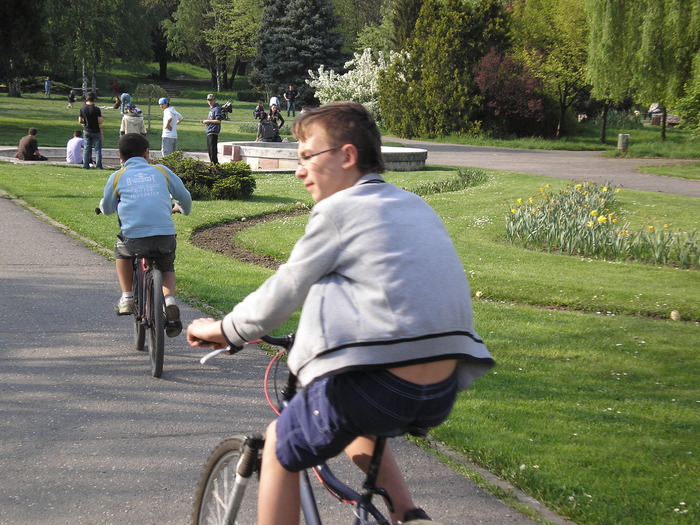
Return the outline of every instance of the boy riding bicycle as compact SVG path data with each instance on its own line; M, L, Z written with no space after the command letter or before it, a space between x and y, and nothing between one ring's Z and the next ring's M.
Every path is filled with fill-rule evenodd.
M187 328L188 342L194 346L235 347L271 331L303 304L298 330L287 364L304 388L268 427L262 462L257 520L262 525L296 524L299 520L299 472L345 452L365 471L374 448L374 436L410 426L431 427L441 424L449 414L457 394L495 364L473 327L470 292L463 266L439 217L421 198L387 183L377 174L384 172L380 134L372 117L361 104L342 101L304 112L294 123L293 134L299 141L299 166L295 172L316 202L303 237L297 242L286 264L221 320L197 319ZM381 463L377 486L386 488L394 505L393 523L427 523L428 516L415 506L395 460L387 447Z
M124 164L121 169L111 174L106 184L100 206L101 212L107 215L117 212L121 231L115 244L116 270L122 293L120 300L116 307L118 316L133 314L134 304L132 289L133 272L132 259L137 254L153 258L156 266L163 274L163 293L165 298L167 326L166 335L175 338L182 330L179 310L174 298L176 283L174 268L176 245L176 233L174 224L171 216L173 212L190 213L192 204L191 196L179 177L165 166L149 164L149 144L147 139L138 133L129 133L122 136L118 143L120 158Z

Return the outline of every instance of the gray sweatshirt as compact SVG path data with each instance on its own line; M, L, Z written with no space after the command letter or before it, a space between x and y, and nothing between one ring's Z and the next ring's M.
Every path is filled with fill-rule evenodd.
M303 385L325 376L352 370L387 368L451 358L459 359L459 384L461 390L493 366L494 362L481 339L474 330L469 287L464 269L442 222L429 205L416 195L384 182L376 175L365 175L353 187L336 193L314 205L304 236L297 242L287 262L272 276L234 308L223 320L223 332L231 344L239 345L268 333L303 306L295 342L287 363Z

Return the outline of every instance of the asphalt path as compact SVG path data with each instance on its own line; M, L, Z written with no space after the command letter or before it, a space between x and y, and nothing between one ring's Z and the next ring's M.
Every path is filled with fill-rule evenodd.
M453 145L385 137L382 139L402 143L406 146L428 150L427 164L470 167L504 170L576 181L588 181L602 183L611 182L624 188L700 197L700 181L659 176L637 172L637 167L649 165L666 165L690 163L699 163L700 159L655 159L603 157L599 151L570 151L526 150L491 147Z
M167 341L163 379L150 378L147 353L134 350L131 317L116 317L113 307L119 295L113 261L7 198L0 197L0 416L3 425L0 443L0 523L13 525L144 524L188 524L196 481L209 452L226 436L263 429L273 414L264 402L261 384L268 358L255 348L200 366L201 352L186 346L183 336ZM404 440L396 439L393 444L418 503L443 525L536 523L438 461L433 455ZM350 523L350 510L318 491L325 524ZM205 314L182 304L183 323ZM555 522L564 523L545 509L540 510ZM353 472L338 464L342 477ZM539 509L538 504L520 493L520 497Z

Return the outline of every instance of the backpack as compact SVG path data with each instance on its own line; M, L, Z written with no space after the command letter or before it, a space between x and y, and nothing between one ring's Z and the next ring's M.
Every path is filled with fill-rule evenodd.
M276 122L270 121L264 121L260 123L261 129L260 136L261 134L261 140L274 139L278 136L278 127Z

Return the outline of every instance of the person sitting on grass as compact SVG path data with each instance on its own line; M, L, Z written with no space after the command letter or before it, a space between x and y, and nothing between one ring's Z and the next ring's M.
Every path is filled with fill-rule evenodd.
M209 318L195 319L186 330L190 346L238 347L272 331L303 305L294 345L289 353L288 366L304 388L268 427L263 451L258 504L259 525L296 525L299 521L299 473L345 451L360 468L366 471L373 451L375 436L411 426L434 427L447 419L458 393L495 364L474 328L470 289L463 265L440 218L423 199L384 181L381 136L372 115L358 102L337 102L304 112L293 124L293 136L298 139L299 165L295 173L315 202L303 237L296 243L286 263L220 321ZM391 523L427 523L427 513L416 507L388 445L378 473L377 486L386 489L392 501Z
M43 156L39 150L36 138L38 131L36 128L30 128L27 135L20 140L18 146L18 151L15 157L24 161L44 161L48 160L47 157Z
M118 316L133 314L134 304L132 289L133 272L132 261L136 254L155 258L155 267L163 273L163 291L166 307L166 336L175 338L182 330L179 310L174 298L176 283L174 264L176 253L176 231L171 213L180 212L187 216L191 212L192 198L179 177L165 166L149 164L149 141L139 133L127 133L121 137L118 143L120 159L124 164L121 169L111 174L104 188L103 197L100 203L100 210L106 215L117 213L121 229L115 244L116 270L122 294L116 308Z

